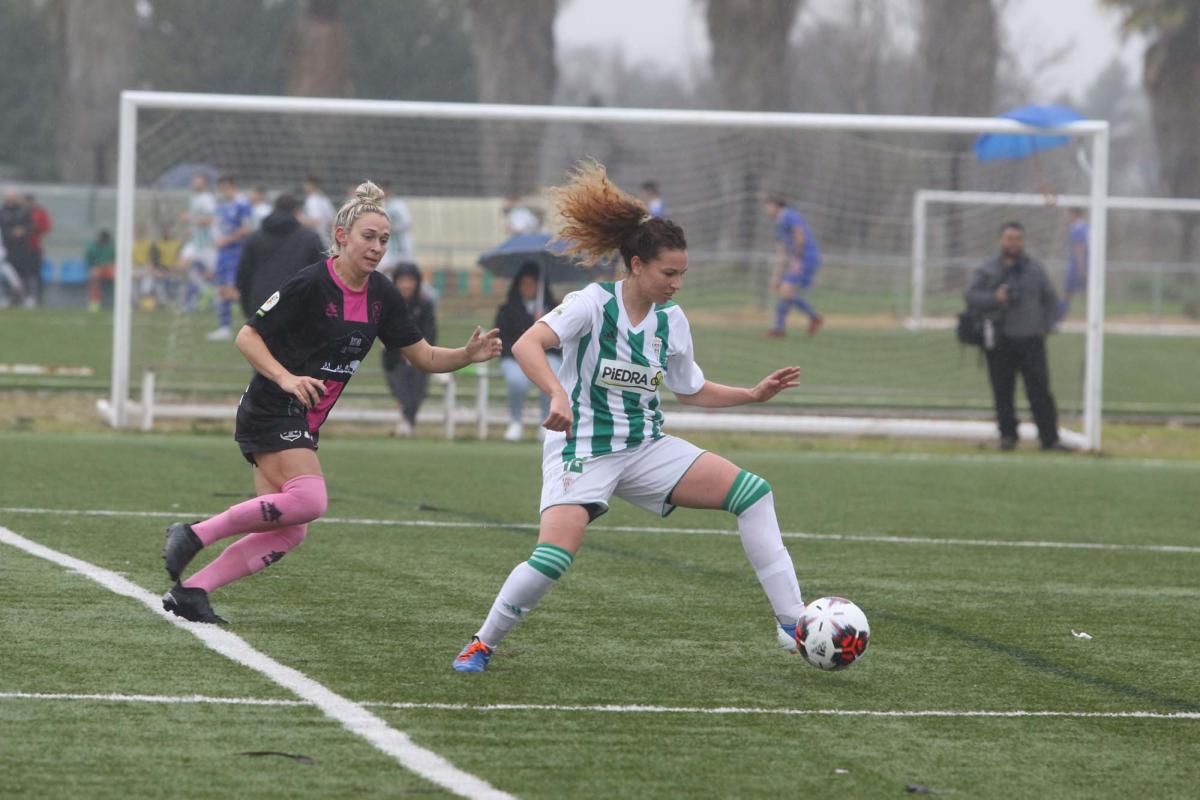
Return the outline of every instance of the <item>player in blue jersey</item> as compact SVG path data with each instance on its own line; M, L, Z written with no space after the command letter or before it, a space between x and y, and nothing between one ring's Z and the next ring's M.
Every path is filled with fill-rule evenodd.
M1086 290L1088 277L1089 259L1089 225L1084 211L1080 208L1071 208L1069 212L1067 266L1064 284L1063 296L1059 304L1058 315L1059 322L1069 314L1069 306L1072 295Z
M483 672L500 640L533 609L577 557L588 523L605 513L612 495L663 517L678 507L727 510L735 514L744 550L773 609L781 643L791 642L803 605L793 563L781 537L768 481L665 431L659 391L664 385L683 403L708 409L763 402L797 384L798 367L778 369L751 388L733 387L708 380L696 362L689 322L673 298L681 288L689 262L683 230L671 221L652 216L644 204L611 184L601 164L582 165L566 186L553 190L564 240L574 243L573 252L594 264L617 252L626 266L623 281L593 284L568 296L556 309L540 318L517 342L512 353L531 381L551 398L545 429L539 539L528 561L516 565L502 586L481 628L452 663L457 672ZM548 361L546 350L562 347L562 366L556 376Z
M224 622L212 609L207 595L217 588L268 567L304 540L309 524L324 514L327 500L325 481L316 452L320 427L377 338L388 348L398 349L410 364L425 372L449 372L500 354L499 332L476 329L465 347L455 349L432 346L423 339L394 283L376 270L391 237L381 189L366 181L336 215L331 236L331 257L301 269L263 303L249 322L238 332L235 343L256 372L239 403L234 436L246 460L252 464L257 497L197 523L170 525L163 555L167 572L176 583L163 598L164 608L186 619L203 622ZM205 567L180 583L181 572L201 549L221 539L244 534Z
M253 207L247 198L239 192L235 177L223 174L217 181L218 202L214 216L216 260L213 282L217 293L216 307L219 326L205 337L209 341L228 341L233 338L232 323L232 306L237 297L236 283L237 269L245 239L253 232Z
M773 221L776 244L777 265L772 280L772 287L779 297L776 310L774 327L767 332L769 337L783 337L786 332L786 319L791 308L796 307L809 317L807 333L813 336L823 324L823 318L804 296L810 288L821 265L821 252L806 218L779 196L769 196L764 202L763 209Z
M642 183L640 189L640 197L645 204L649 213L652 217L667 218L667 208L661 194L658 182L650 180Z

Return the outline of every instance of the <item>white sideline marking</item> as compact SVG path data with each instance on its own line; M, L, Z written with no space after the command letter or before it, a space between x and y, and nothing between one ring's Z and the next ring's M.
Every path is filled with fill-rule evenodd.
M1139 711L1109 712L1034 710L989 711L985 710L878 710L802 709L755 707L684 707L649 705L619 705L491 704L436 703L363 701L358 705L403 710L438 710L480 712L526 711L659 714L820 716L825 717L942 718L1050 718L1200 720L1200 712L1173 712ZM303 701L254 698L217 697L198 695L180 696L108 694L0 692L0 699L62 700L137 703L285 706L290 707L312 705Z
M463 797L472 798L512 798L476 776L461 770L440 756L417 745L405 734L392 728L361 705L344 698L300 672L276 661L255 649L240 637L216 626L187 622L162 609L160 598L118 574L36 543L0 525L0 541L33 555L60 565L96 582L113 593L139 601L157 615L195 636L209 648L263 675L296 695L397 761L401 766L435 784ZM282 704L288 701L269 701Z
M1200 554L1200 546L1051 541L1043 540L1008 540L949 538L871 534L843 534L784 531L781 536L791 539L856 543L976 547L1116 551L1185 554ZM456 522L440 520L416 520L337 517L322 517L321 522L344 525L477 530L496 529L538 530L538 525L532 523ZM161 518L168 519L200 519L208 517L210 513L181 511L128 511L95 509L51 509L24 507L0 507L0 513L76 516ZM721 528L679 528L660 526L610 526L597 525L588 527L591 532L740 536L736 530Z

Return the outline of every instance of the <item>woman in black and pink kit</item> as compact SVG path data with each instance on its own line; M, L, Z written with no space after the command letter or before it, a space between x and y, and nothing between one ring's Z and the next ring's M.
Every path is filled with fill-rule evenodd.
M235 437L245 458L252 464L257 497L200 522L169 526L163 556L168 574L176 583L163 597L164 609L195 622L225 622L211 608L208 596L213 590L271 565L304 540L308 524L325 514L327 499L325 483L317 456L318 430L377 336L387 348L398 348L409 362L425 372L448 372L496 357L502 348L497 329L484 333L477 327L464 348L433 347L422 338L393 282L375 271L389 240L389 219L383 208L384 193L369 181L356 188L355 196L338 211L332 233L331 258L304 268L267 299L236 337L235 344L257 372L239 402ZM198 552L219 539L247 533L203 569L181 582L180 574Z

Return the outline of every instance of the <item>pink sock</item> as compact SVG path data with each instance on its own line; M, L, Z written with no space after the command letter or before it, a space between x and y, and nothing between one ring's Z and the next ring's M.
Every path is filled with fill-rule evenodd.
M185 588L201 588L210 593L220 587L264 569L282 558L285 554L303 541L307 531L307 523L266 532L251 533L226 548L216 559L183 583Z
M276 530L308 523L324 515L327 505L327 497L324 479L318 475L303 475L292 478L283 484L280 493L260 496L231 507L220 514L191 526L193 531L206 547L222 538L244 533Z

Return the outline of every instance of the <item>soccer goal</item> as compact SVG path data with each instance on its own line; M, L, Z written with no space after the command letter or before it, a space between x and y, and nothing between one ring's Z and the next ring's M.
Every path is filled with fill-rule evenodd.
M680 301L692 323L699 361L712 379L748 386L775 367L798 363L804 387L761 408L695 414L672 410L667 421L676 428L921 437L994 438L989 385L975 352L960 347L948 331L905 329L912 310L912 197L922 189L1021 192L1049 175L1065 194L1081 195L1091 221L1087 323L1061 338L1069 369L1051 353L1053 386L1066 424L1082 426L1063 438L1090 449L1100 449L1108 156L1108 124L1089 121L1036 131L1007 119L839 115L523 106L124 92L121 103L115 306L111 394L101 409L113 426L135 425L151 402L157 415L230 417L249 371L230 343L205 341L216 320L204 303L150 302L143 295L146 271L133 258L148 238L187 239L180 217L190 196L178 177L190 168L237 175L242 190L262 185L270 195L294 190L311 174L337 205L348 188L367 178L391 184L410 209L415 257L438 299L440 344L458 344L475 324L489 325L508 285L477 267L478 255L505 239L503 208L513 195L552 227L542 188L561 182L570 166L588 156L604 162L616 183L635 193L645 180L658 183L669 215L688 233L690 266ZM822 250L822 265L807 296L826 321L816 336L805 336L805 319L793 311L783 340L763 337L775 320L773 223L761 205L766 195L780 195L805 216ZM976 163L969 148L981 133L1028 134L1066 134L1072 146L1042 154L1036 176L1027 163ZM375 353L349 387L334 417L346 420L393 412ZM485 373L457 381L457 404L482 424L503 417L503 385ZM964 225L954 234L963 252L985 257L995 246L994 231ZM574 280L551 286L557 296L598 277L581 269ZM1086 147L1091 171L1080 170L1074 152Z
M911 300L909 327L947 327L961 304L961 293L953 291L953 274L978 262L979 252L960 253L954 242L954 231L963 227L994 232L1012 218L1025 225L1028 249L1046 265L1061 291L1065 288L1072 210L1088 208L1088 196L980 191L921 189L914 194L912 207ZM1200 225L1200 199L1114 196L1108 198L1107 307L1107 332L1126 334L1200 336L1200 324L1183 320L1169 305L1200 267L1195 256L1179 258L1180 231L1188 217ZM1065 330L1082 330L1081 321L1071 316L1062 324Z

